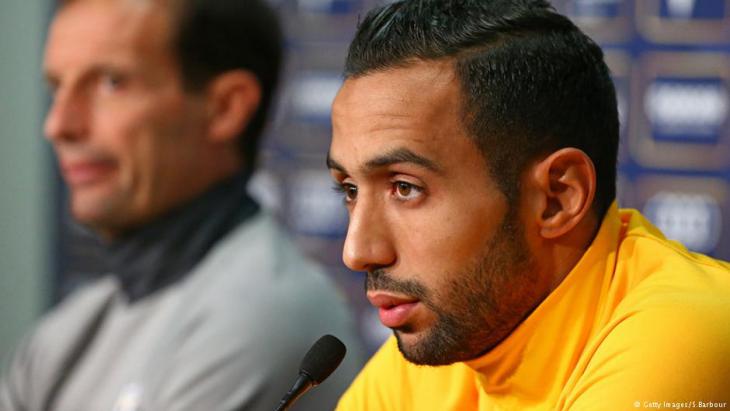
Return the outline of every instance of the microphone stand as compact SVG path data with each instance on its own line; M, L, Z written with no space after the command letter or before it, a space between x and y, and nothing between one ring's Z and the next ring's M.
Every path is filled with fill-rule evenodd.
M296 381L287 393L281 400L275 411L285 411L300 397L314 386L313 382L310 376L305 373L300 372Z

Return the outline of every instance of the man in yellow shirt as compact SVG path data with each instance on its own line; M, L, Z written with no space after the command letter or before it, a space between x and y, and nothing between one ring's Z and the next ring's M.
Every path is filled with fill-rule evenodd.
M615 202L616 163L619 131L615 92L600 48L545 1L409 0L391 3L366 15L349 49L344 83L333 105L333 137L327 162L351 216L342 258L350 269L367 272L366 294L394 335L371 360L340 401L338 410L521 410L525 409L604 410L730 408L730 264L692 253L668 240L636 211L619 210Z

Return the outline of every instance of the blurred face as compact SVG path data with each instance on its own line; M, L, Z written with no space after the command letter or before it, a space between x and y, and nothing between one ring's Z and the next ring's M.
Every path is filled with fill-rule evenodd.
M378 309L382 323L394 330L401 351L408 360L419 364L442 365L474 358L491 349L509 334L540 301L535 283L537 274L526 246L517 206L511 207L490 176L485 159L461 126L460 90L450 63L429 62L370 74L346 81L333 104L333 135L328 162L333 177L343 194L350 218L343 254L344 263L353 270L367 272L366 286L368 299Z
M165 13L147 2L119 1L75 1L61 9L51 26L45 52L44 69L53 94L53 102L45 121L45 133L55 149L62 175L69 187L72 213L81 222L111 236L143 223L195 195L197 175L206 172L198 167L205 129L203 97L186 94L182 89L180 73L169 46L170 23Z

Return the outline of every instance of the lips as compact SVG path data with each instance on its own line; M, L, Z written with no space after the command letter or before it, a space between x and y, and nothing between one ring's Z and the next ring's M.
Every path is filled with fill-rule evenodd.
M64 178L69 185L78 186L93 184L99 181L112 172L115 168L115 162L107 160L87 160L82 161L63 162L61 168Z
M367 293L367 297L371 304L379 309L379 316L381 321L386 327L393 328L397 328L402 326L414 315L414 311L417 307L419 303L418 299L393 294L379 291L372 291Z

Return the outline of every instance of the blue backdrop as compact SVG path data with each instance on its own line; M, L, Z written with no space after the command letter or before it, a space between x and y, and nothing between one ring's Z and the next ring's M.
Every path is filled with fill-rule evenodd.
M619 206L639 209L668 235L694 250L730 260L730 134L727 127L730 102L730 0L563 0L553 2L603 47L616 84L621 122ZM340 71L360 13L381 2L362 0L272 0L282 13L287 33L288 60L273 122L267 134L261 159L261 168L250 185L254 194L288 226L306 252L323 263L350 298L365 342L374 350L390 332L380 325L375 311L364 300L362 275L346 270L339 259L348 217L339 197L335 195L324 162L330 136L330 103L341 83ZM62 212L59 216L61 256L58 271L57 296L97 272L93 241Z

